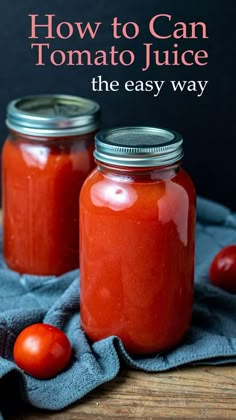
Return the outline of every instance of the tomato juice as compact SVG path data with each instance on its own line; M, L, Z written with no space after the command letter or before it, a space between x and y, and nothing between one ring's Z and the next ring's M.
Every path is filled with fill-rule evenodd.
M94 167L93 151L94 147L94 135L98 128L98 116L99 106L95 103L82 98L59 95L39 95L14 101L9 105L7 124L9 128L9 135L4 145L2 159L3 245L3 252L6 263L12 269L22 273L45 275L59 275L78 267L79 263L78 218L78 197L84 180Z
M95 153L98 166L86 180L81 192L80 201L80 225L81 245L80 249L81 271L81 315L82 325L89 338L95 341L113 335L120 337L126 349L132 353L150 353L167 349L178 343L187 331L191 322L193 291L195 208L195 190L189 175L182 169L177 155L177 162L163 166L158 166L158 156L156 157L157 167L131 167L132 163L137 165L137 154L144 154L140 145L140 152L133 151L128 140L123 139L124 145L120 146L121 140L110 141L106 150L106 138L104 133L105 141ZM147 154L145 162L140 158L139 165L151 164L153 160ZM125 146L130 147L130 161ZM152 136L152 143L155 142L155 129ZM103 137L98 133L97 138L103 141ZM150 146L147 139L146 149L150 150ZM123 152L123 163L119 160ZM142 132L142 140L145 145L145 139Z

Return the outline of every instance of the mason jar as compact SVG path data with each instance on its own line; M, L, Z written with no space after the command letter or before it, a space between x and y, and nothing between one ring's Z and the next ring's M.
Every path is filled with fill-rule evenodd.
M132 353L150 353L162 351L176 345L184 336L190 325L192 312L194 261L195 202L195 188L189 176L181 166L183 158L183 137L174 131L151 127L126 127L101 131L95 137L95 156L97 167L88 177L82 188L80 198L80 259L81 281L81 318L82 326L88 337L93 341L102 339L112 335L120 337L125 348Z
M93 151L94 147L94 136L99 127L100 106L91 100L73 96L61 95L38 95L18 99L11 102L7 109L7 123L9 134L3 148L2 161L2 195L3 217L3 254L8 267L21 273L44 275L58 275L78 267L79 263L78 252L78 197L84 180L94 167Z

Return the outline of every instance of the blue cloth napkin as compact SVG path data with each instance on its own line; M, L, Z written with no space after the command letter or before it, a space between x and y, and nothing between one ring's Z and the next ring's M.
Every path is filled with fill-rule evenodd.
M189 363L221 364L236 361L236 296L210 285L208 275L209 264L216 253L223 247L230 244L236 244L236 215L224 206L199 198L197 207L195 293L193 317L191 328L181 344L168 352L150 357L133 357L126 353L118 337L111 337L90 345L80 327L79 306L79 271L74 271L57 278L21 275L7 269L2 257L0 257L0 407L4 395L4 403L14 405L14 400L23 399L36 407L52 410L61 409L78 400L102 383L109 381L119 373L120 361L124 362L129 366L151 372L163 371ZM73 357L67 369L56 377L49 380L34 379L17 368L13 361L12 354L14 341L22 329L29 325L38 322L50 323L65 331L69 338L73 348Z

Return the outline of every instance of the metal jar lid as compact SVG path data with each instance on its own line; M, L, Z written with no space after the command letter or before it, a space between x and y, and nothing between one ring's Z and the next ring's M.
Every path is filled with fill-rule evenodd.
M97 133L95 137L95 146L96 148L94 154L96 160L105 163L118 166L129 167L157 167L172 164L179 161L183 158L183 141L182 136L175 131L152 127L122 127L124 128L109 129L103 130Z
M12 130L25 135L52 137L71 136L89 133L99 128L100 124L100 106L94 101L79 97L67 95L38 95L19 98L10 102L7 108L7 116L6 125Z

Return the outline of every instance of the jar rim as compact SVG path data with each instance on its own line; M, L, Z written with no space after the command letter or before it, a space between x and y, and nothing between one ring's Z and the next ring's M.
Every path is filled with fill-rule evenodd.
M97 130L100 126L100 105L95 101L77 96L60 94L44 94L42 95L32 95L16 99L10 102L7 108L7 115L6 124L9 129L22 134L36 136L55 137L70 136L84 134Z
M183 156L183 140L182 135L173 130L156 127L138 126L132 126L130 127L123 127L103 130L97 133L95 137L95 147L94 156L97 161L117 166L130 167L156 167L170 165L182 160Z

